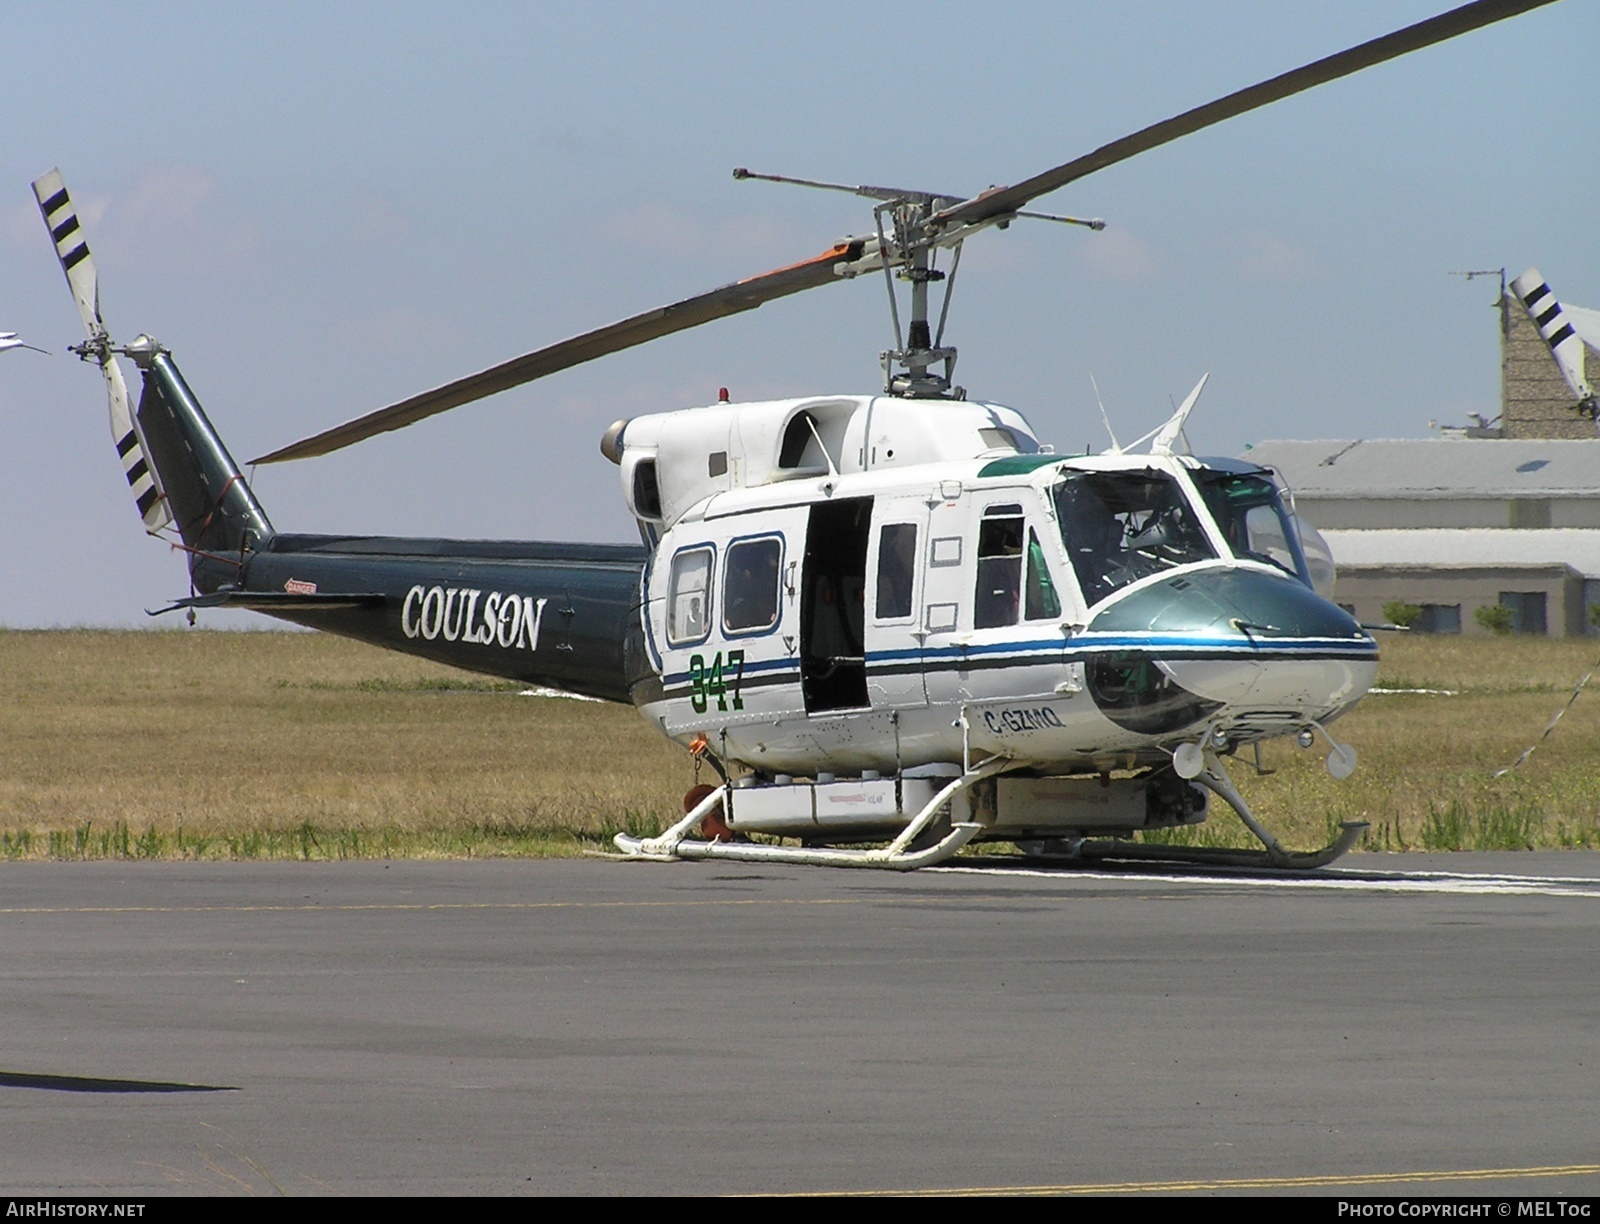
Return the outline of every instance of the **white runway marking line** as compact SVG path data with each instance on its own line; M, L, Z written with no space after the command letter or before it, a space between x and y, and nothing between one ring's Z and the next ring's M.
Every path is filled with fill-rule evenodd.
M1158 874L1140 875L1069 868L1055 869L964 866L945 865L923 869L932 872L1014 876L1062 880L1108 880L1217 885L1411 893L1441 893L1475 895L1538 895L1573 898L1600 899L1600 879L1577 877L1551 877L1433 872L1408 873L1391 876L1344 874L1332 871L1312 876L1270 877L1251 875L1196 875Z

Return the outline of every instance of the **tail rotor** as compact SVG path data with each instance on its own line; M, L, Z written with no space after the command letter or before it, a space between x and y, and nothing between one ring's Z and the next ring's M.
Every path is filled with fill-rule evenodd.
M130 403L128 391L111 340L100 314L96 271L73 204L58 170L52 170L33 183L33 189L86 332L86 341L70 350L99 366L107 384L112 437L146 531L154 535L173 522L166 495Z

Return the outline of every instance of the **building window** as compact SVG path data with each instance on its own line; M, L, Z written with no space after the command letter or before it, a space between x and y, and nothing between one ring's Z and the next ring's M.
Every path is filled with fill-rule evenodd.
M1460 634L1462 630L1461 605L1422 604L1420 614L1411 626L1414 632L1438 634Z
M1513 633L1547 636L1547 595L1543 592L1503 592L1499 592L1499 604L1511 612Z
M1513 528L1532 529L1551 527L1551 502L1546 499L1515 498L1509 502L1509 526Z

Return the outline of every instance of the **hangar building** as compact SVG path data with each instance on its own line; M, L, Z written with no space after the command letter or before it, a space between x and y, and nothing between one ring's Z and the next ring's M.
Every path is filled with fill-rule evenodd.
M1473 634L1489 632L1473 619L1478 606L1498 604L1508 609L1515 632L1564 636L1600 632L1589 616L1600 603L1600 445L1595 422L1583 414L1527 312L1509 292L1501 298L1502 412L1498 426L1480 420L1467 428L1445 428L1433 439L1268 441L1249 449L1245 457L1274 469L1293 493L1298 512L1322 532L1332 550L1337 572L1335 598L1364 622L1382 622L1386 603L1401 602L1423 608L1416 630ZM1563 306L1580 339L1591 382L1600 374L1600 311Z

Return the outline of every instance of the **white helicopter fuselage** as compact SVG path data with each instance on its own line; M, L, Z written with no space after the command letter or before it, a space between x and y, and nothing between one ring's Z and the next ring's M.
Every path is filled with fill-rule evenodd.
M832 399L699 408L633 420L610 445L623 468L625 494L656 547L644 579L643 630L659 684L641 686L635 700L666 734L686 744L701 735L722 758L768 776L869 778L1002 756L1039 774L1099 773L1168 765L1184 743L1220 750L1325 724L1362 697L1376 675L1376 644L1348 615L1311 590L1292 520L1267 476L1250 465L1166 454L1065 457L1043 452L1021 414L994 405L838 396Z

